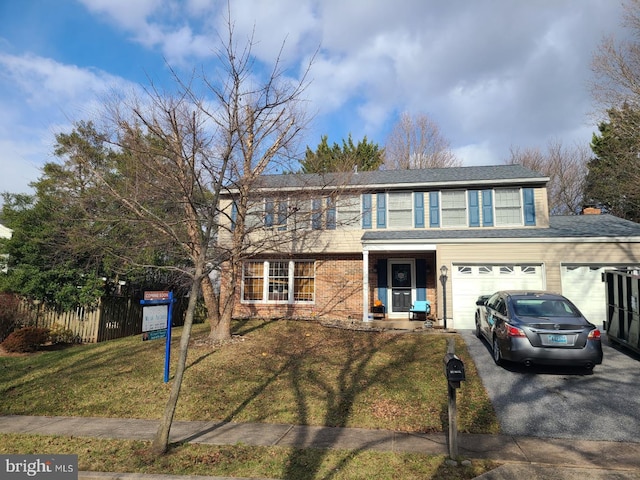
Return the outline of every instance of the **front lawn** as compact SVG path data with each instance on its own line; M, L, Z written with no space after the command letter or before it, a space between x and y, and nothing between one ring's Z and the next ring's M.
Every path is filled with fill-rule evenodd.
M213 347L206 342L207 325L195 326L184 383L175 420L204 420L282 423L387 429L411 432L447 432L448 399L442 361L450 336L455 336L457 354L465 363L467 380L457 392L459 432L498 433L498 421L462 339L456 335L439 332L409 334L366 332L324 327L315 322L254 320L233 323L234 341ZM137 336L98 344L83 345L25 356L0 356L0 414L124 417L156 419L161 417L171 383L163 384L164 358L164 340L144 341ZM172 356L172 375L181 329L175 329Z

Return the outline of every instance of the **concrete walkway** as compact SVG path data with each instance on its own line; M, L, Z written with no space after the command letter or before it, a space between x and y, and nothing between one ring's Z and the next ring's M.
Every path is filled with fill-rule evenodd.
M506 480L528 478L541 478L553 480L592 479L624 480L629 479L640 479L640 443L585 441L566 439L551 439L497 435L480 435L458 434L458 455L470 459L489 459L506 464L477 478L484 480ZM443 434L414 434L382 430L321 427L274 424L219 423L200 421L175 421L172 427L170 441L218 445L231 445L239 443L248 445L407 452L448 455L447 437ZM0 416L0 433L13 433L142 440L152 440L159 423L154 420L73 417L14 416ZM87 472L80 472L79 480L154 479L172 480L179 477L168 475L151 475ZM201 480L221 477L196 477Z

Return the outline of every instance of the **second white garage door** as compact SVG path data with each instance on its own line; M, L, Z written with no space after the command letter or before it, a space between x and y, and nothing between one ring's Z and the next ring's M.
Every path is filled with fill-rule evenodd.
M447 325L459 329L470 329L474 328L475 311L476 307L475 302L480 295L491 294L499 290L545 290L545 284L543 266L539 264L522 264L480 265L458 264L453 263L452 286L453 297L452 301L453 313L452 325Z
M592 323L602 329L607 314L606 293L605 285L602 281L602 273L607 270L627 267L632 268L637 267L634 265L613 265L609 266L597 265L563 265L561 269L561 278L563 295L570 299L581 311L584 316Z

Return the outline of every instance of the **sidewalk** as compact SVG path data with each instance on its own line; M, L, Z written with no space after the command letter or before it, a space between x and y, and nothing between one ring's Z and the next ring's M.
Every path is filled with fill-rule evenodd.
M564 439L548 439L499 435L480 435L458 434L459 456L470 459L489 459L506 464L477 478L484 480L506 480L526 478L539 478L563 480L576 479L640 479L640 443L605 442ZM220 423L199 421L174 421L169 441L219 445L242 443L246 445L387 451L448 455L447 440L445 434L414 434L382 430L359 429L270 424ZM0 433L14 433L143 440L152 440L157 428L157 420L70 417L0 416ZM80 472L79 479L84 480L146 479L159 478L170 480L181 477L149 475ZM196 477L202 480L215 477Z

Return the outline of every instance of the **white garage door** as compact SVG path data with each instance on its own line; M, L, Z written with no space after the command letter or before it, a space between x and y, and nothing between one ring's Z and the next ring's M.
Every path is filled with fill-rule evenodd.
M561 269L561 275L562 293L576 305L590 322L601 328L606 317L606 294L605 285L602 281L602 272L608 269L615 269L621 266L568 265L563 265Z
M542 264L514 264L492 265L471 265L453 264L452 285L453 327L460 329L470 329L474 328L475 311L476 307L475 302L480 295L491 294L499 290L544 290L545 286Z

